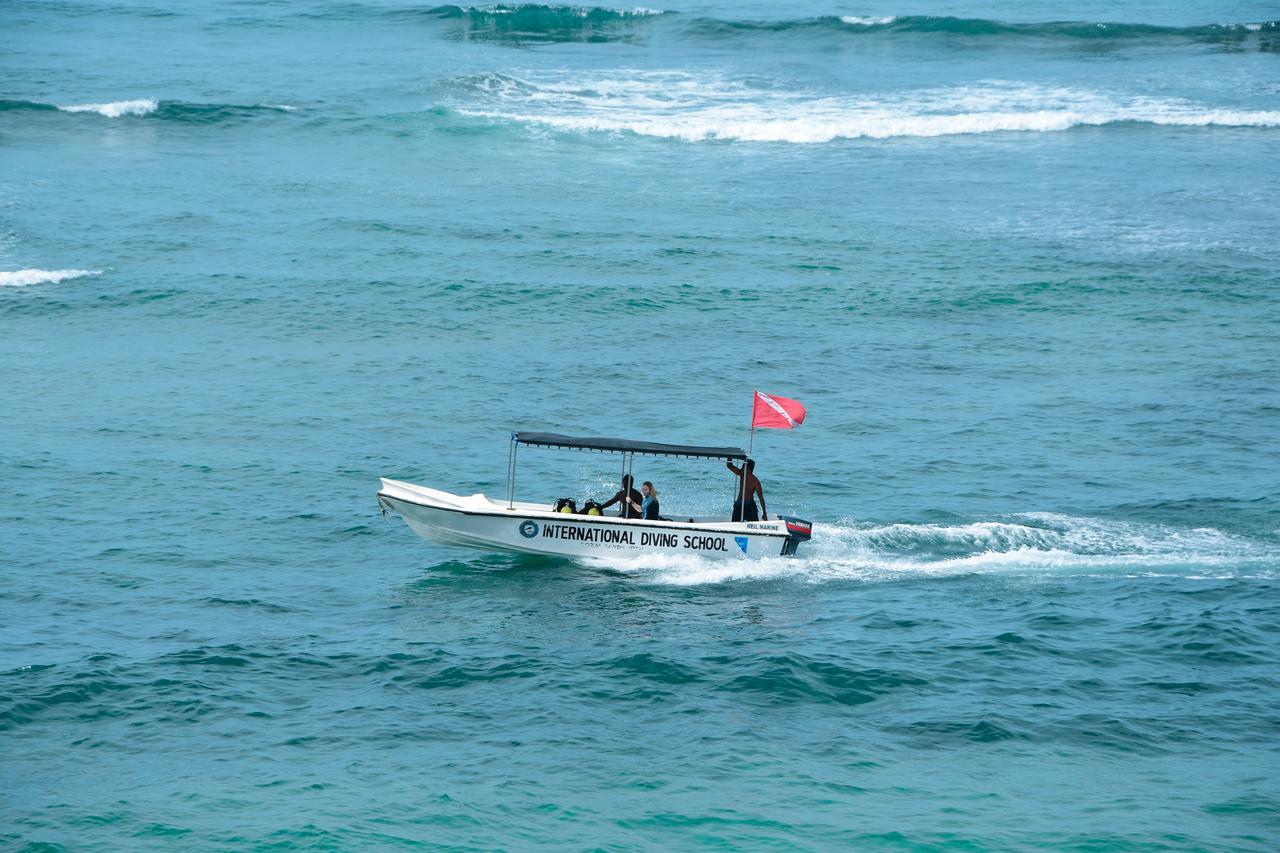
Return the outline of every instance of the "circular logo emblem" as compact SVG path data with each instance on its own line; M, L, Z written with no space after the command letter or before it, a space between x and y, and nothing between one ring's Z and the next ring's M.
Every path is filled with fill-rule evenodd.
M537 536L539 529L538 524L531 520L527 520L522 522L519 528L519 531L522 536L526 538L532 538Z

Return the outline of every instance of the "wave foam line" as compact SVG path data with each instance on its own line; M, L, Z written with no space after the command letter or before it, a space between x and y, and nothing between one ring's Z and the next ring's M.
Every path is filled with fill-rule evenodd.
M977 113L940 116L908 116L814 117L790 118L762 115L750 110L707 111L695 116L660 118L639 117L627 119L534 115L509 115L497 112L463 111L471 116L510 120L578 132L618 132L693 142L710 141L771 142L802 144L825 143L841 139L885 139L899 137L926 138L1004 132L1054 132L1079 127L1128 123L1194 127L1251 127L1266 128L1280 126L1280 112L1214 111L1196 115L1146 115L1131 113L1087 114L1054 111Z
M54 105L22 101L0 101L0 110L55 110L67 113L90 113L113 119L129 116L135 116L174 121L196 123L206 123L247 118L264 113L293 113L299 111L296 106L280 103L263 103L251 105L186 102L182 101L147 99L135 99L111 102L64 105Z
M44 283L53 283L86 276L100 275L102 270L84 270L80 269L60 270L43 270L34 268L7 272L0 272L0 286L21 287Z
M90 104L68 105L58 105L58 109L64 112L74 113L91 112L110 118L116 118L127 115L145 115L155 112L160 105L156 99L135 99L114 102Z
M848 15L844 16L840 16L840 21L845 24L864 27L885 26L891 24L897 20L897 16L859 16Z
M1101 126L1126 123L1194 127L1280 127L1280 111L1217 108L1174 99L1155 99L997 81L954 87L861 95L824 96L775 85L769 86L686 74L639 72L532 82L496 74L460 81L468 96L457 110L467 116L541 126L563 131L624 133L694 142L717 141L824 143L842 139L944 136L1001 132L1055 132L1081 126Z

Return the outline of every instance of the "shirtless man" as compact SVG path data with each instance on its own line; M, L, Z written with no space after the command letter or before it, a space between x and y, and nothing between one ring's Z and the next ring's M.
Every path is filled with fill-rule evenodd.
M745 490L739 489L737 500L735 500L732 522L768 520L763 491L759 480L754 474L754 460L748 459L745 463ZM743 470L734 466L731 461L726 463L727 468L734 473L740 486L743 482ZM755 501L757 495L759 499L759 515L758 517Z

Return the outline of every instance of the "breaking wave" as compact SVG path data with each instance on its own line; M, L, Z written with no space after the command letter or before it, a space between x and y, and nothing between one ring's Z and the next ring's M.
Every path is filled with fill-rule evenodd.
M812 144L844 139L942 136L1002 132L1054 132L1082 126L1137 124L1195 127L1280 127L1280 110L1224 109L1183 100L1128 96L1093 91L998 81L970 85L880 93L829 95L796 90L763 82L705 78L684 73L631 71L612 76L566 79L522 79L494 73L458 82L467 99L456 108L463 115L574 132L622 133L688 141L734 141Z
M296 107L286 104L264 104L246 105L169 101L146 98L107 102L60 105L24 100L0 100L0 111L36 111L78 114L93 114L112 119L135 117L197 123L208 123L269 113L291 113L296 111Z
M56 107L61 111L70 113L91 112L110 118L116 118L127 115L147 115L156 111L159 105L155 99L137 99L105 103L95 103L61 106Z
M1257 40L1261 49L1277 49L1274 38L1280 36L1280 20L1249 23L1217 23L1193 26L1167 26L1133 23L1076 21L1010 22L991 19L948 16L900 15L870 16L844 15L763 21L698 18L689 23L690 28L705 35L728 35L739 33L825 32L842 36L869 34L890 35L940 35L1083 40L1132 40L1171 39L1236 44L1252 39Z
M444 5L424 10L396 10L382 14L430 19L456 27L459 38L521 42L608 41L630 38L648 32L648 25L660 23L696 38L728 38L745 35L805 34L840 39L862 36L893 37L995 37L1116 42L1163 39L1240 46L1254 42L1259 50L1280 50L1280 21L1241 23L1214 23L1192 26L1166 26L1136 23L1075 21L1011 22L992 19L918 15L833 15L765 20L726 19L641 7L604 7L544 4L497 4L473 6Z
M70 279L101 274L101 270L87 270L79 269L57 270L25 269L16 271L0 272L0 286L20 287L46 283L54 283Z
M689 555L596 559L590 563L667 585L696 585L736 580L789 578L811 582L842 580L870 581L923 576L945 576L980 573L1175 574L1185 577L1280 577L1280 545L1208 528L1185 528L1046 513L1026 513L1000 520L950 525L930 524L815 524L813 541L802 545L798 557L747 561L711 560Z
M642 26L650 20L670 13L642 7L612 8L533 4L498 4L486 6L467 6L445 5L428 10L425 15L431 18L450 22L459 27L459 37L482 41L545 42L586 41L612 41L628 38L635 27Z

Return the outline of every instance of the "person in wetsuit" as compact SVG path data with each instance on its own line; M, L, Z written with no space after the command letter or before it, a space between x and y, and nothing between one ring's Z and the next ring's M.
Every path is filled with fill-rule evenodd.
M759 480L754 474L754 460L749 459L745 460L745 483L742 469L734 466L731 461L726 462L727 468L734 473L738 483L737 496L734 505L732 518L733 522L768 520L762 487ZM758 495L760 507L758 515L755 499Z
M628 518L638 518L642 516L638 509L633 509L633 504L640 505L643 498L640 492L633 488L633 477L628 473L622 477L621 484L622 488L609 500L600 506L602 510L606 509L616 503L621 503L619 517Z
M643 500L638 504L632 500L631 504L632 508L641 517L647 520L660 520L659 511L658 493L651 482L645 481L642 485Z

